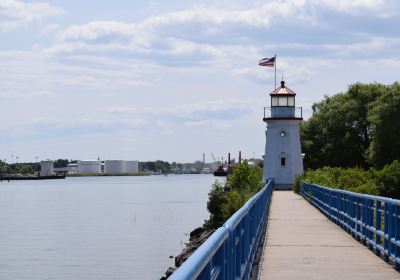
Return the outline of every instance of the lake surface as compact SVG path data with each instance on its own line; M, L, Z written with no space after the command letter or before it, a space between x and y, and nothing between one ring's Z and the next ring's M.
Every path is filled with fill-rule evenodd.
M173 266L174 260L169 258L170 254L175 256L180 252L188 238L188 233L209 217L206 207L209 191L215 179L210 175L172 175L168 176L122 177L80 177L61 180L0 182L0 279L72 279L138 279L142 280L159 279L169 266Z

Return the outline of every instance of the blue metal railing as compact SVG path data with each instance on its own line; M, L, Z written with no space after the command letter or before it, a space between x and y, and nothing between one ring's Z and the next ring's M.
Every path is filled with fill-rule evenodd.
M394 262L395 269L400 269L400 200L383 197L368 195L342 190L329 188L302 182L300 189L300 194L329 218L351 234L355 238L366 245L370 250L374 250L376 255L383 255L386 262L390 260Z
M212 279L214 280L249 279L254 259L261 236L267 219L274 181L270 180L261 191L255 195L241 208L226 221L224 225L216 230L169 278L172 280Z

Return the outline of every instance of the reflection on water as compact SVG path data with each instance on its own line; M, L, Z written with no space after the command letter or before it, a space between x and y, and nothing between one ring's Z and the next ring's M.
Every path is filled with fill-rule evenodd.
M188 238L187 234L194 228L201 225L208 216L206 208L207 195L214 178L209 175L173 175L171 176L125 177L91 177L69 178L62 180L6 182L0 183L0 279L159 279L168 266L173 266L173 260L169 256L178 254Z

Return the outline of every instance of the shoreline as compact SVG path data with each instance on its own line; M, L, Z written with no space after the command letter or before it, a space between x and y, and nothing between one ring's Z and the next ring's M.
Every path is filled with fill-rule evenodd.
M207 229L203 227L199 227L190 232L189 242L185 243L185 247L181 251L175 258L175 267L169 267L166 271L163 276L161 276L160 280L165 280L169 278L191 255L214 233L216 229Z

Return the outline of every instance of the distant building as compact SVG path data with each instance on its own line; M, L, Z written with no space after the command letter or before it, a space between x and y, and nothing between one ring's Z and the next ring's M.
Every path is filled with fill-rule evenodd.
M104 173L107 174L121 174L125 173L124 170L124 161L122 160L105 160L104 163Z
M139 163L138 161L134 161L114 160L105 160L104 163L104 173L107 174L127 174L138 173L139 171Z
M41 161L41 168L40 175L42 176L46 176L53 175L54 173L54 161L50 160L44 160L46 161Z
M104 163L99 160L78 160L77 163L70 163L67 167L53 168L53 161L41 161L41 175L50 175L54 173L83 174L98 174L102 173L107 174L131 174L139 172L139 162L132 160L127 161L121 160L105 160Z
M78 160L77 163L77 173L80 174L97 174L101 173L101 161L99 160Z
M128 161L124 161L124 173L138 173L139 171L139 161L136 161L130 160Z
M77 164L75 163L71 163L73 164L68 164L67 167L62 167L54 168L54 172L57 174L76 174L77 172Z
M71 163L67 165L67 170L69 174L77 174L78 170L77 163Z

